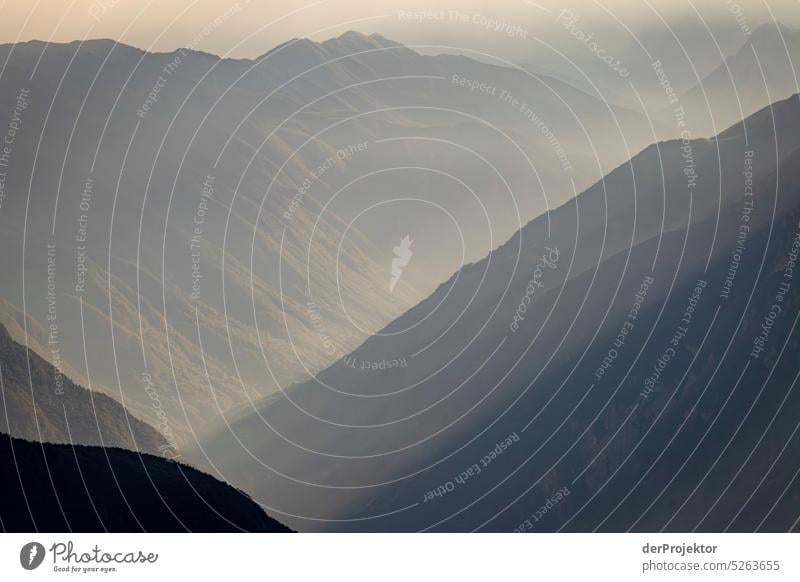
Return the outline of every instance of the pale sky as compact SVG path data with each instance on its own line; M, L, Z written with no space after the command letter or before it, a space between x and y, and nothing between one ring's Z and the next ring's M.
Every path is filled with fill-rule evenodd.
M563 8L570 9L600 32L613 30L612 39L621 39L623 27L615 17L638 34L646 34L648 26L665 29L658 15L676 27L689 22L698 27L702 25L697 13L719 34L738 31L742 21L752 28L772 19L770 11L777 21L795 27L800 27L800 0L504 0L238 0L29 0L0 0L0 11L3 21L0 43L37 39L61 42L91 38L110 38L153 51L169 51L185 46L221 55L240 57L254 57L291 38L300 36L323 40L351 29L367 33L377 32L405 44L434 44L488 50L511 59L528 50L533 37L546 38L552 34L555 15ZM516 34L492 30L492 22L497 22ZM429 11L421 20L407 14L418 11Z

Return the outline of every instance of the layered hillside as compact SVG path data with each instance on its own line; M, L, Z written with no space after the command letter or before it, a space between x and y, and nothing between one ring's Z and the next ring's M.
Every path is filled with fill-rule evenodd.
M564 206L533 221L482 261L466 266L428 298L312 381L297 385L207 443L203 448L225 476L260 498L268 494L278 508L304 516L291 522L299 529L392 530L468 530L685 531L784 531L797 529L797 438L796 421L800 395L795 391L798 289L794 280L800 211L800 102L796 96L765 108L711 140L657 142ZM562 488L569 490L545 519L535 513ZM407 365L380 368L371 364L400 359Z
M157 455L174 454L174 448L159 431L128 412L123 405L105 394L95 393L75 384L65 373L34 352L12 340L5 327L0 323L0 379L2 383L2 397L0 401L0 431L19 438L48 443L64 443L115 447ZM159 422L155 410L151 417L154 423Z
M34 41L0 47L3 68L0 110L20 125L10 156L0 229L4 249L0 269L17 275L0 281L0 297L45 328L56 323L63 367L86 372L94 389L121 399L139 416L149 415L152 403L141 386L144 373L153 379L170 424L182 445L224 423L221 419L325 368L412 306L465 261L478 260L527 221L595 180L652 140L645 117L548 77L534 75L505 63L487 64L460 55L425 56L382 37L351 32L321 43L296 38L255 59L228 59L190 50L153 54L105 39L63 44ZM406 234L420 251L396 288L390 285L392 250Z

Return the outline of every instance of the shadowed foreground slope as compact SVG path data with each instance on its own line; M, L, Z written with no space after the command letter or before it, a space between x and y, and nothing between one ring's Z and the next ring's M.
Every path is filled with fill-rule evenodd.
M292 531L266 515L257 504L241 492L210 476L184 465L149 455L140 455L119 449L32 443L0 434L0 472L3 476L0 492L0 525L4 531L15 532L39 531L44 532L180 532L184 531L203 532L287 532Z

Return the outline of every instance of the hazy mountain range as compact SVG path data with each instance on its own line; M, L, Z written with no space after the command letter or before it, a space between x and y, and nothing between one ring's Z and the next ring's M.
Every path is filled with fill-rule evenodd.
M423 56L381 37L348 33L326 42L290 41L254 61L224 59L191 50L156 55L110 41L61 44L30 42L0 47L3 79L0 108L10 116L21 101L22 128L13 145L2 212L3 269L21 276L3 279L0 294L8 303L7 321L26 322L21 313L48 329L50 316L57 318L59 356L80 384L124 400L137 415L154 422L142 377L148 374L182 444L209 429L208 418L240 408L325 367L417 302L464 262L479 259L533 216L562 201L653 140L642 114L609 105L562 82L457 56ZM416 242L416 264L393 291L389 289L392 249L406 233ZM602 146L590 140L603 134Z
M563 203L649 144L680 132L669 115L648 120L644 112L619 106L551 77L453 55L424 56L380 36L351 32L322 43L296 38L254 60L224 59L194 50L155 55L108 40L56 45L33 41L0 47L3 80L0 109L11 113L25 89L22 126L13 148L2 215L3 269L25 275L6 279L0 288L6 323L30 321L47 326L51 307L57 314L61 363L79 383L119 399L145 420L155 421L144 377L151 378L174 432L183 445L209 430L208 418L251 408L250 404L327 366L427 295L464 263L480 259L532 218ZM392 249L408 233L419 252L397 289L388 289ZM44 293L50 275L54 280L54 301ZM645 83L662 91L654 74ZM788 88L776 76L776 94Z
M0 205L0 354L4 400L0 429L15 437L174 454L246 492L295 530L753 530L797 529L789 511L800 499L794 468L799 294L786 265L794 250L800 212L800 105L792 63L798 31L762 27L752 37L682 66L680 53L620 53L630 63L631 77L612 78L600 61L590 74L606 80L599 86L535 54L529 67L495 64L457 55L423 55L376 34L353 32L319 43L295 38L255 59L223 59L203 52L150 53L105 39L61 44L34 41L0 46L0 129L15 126ZM231 513L220 521L205 512L188 529L270 530L280 528L243 494L183 465L119 450L21 444L33 483L47 494L76 485L76 468L96 468L96 485L106 493L117 467L139 503L153 497L144 480L152 469L186 516L197 510L187 487L207 488ZM180 530L183 518L145 513L150 525L129 520L125 513L114 529ZM93 531L106 522L92 518L85 503L75 504L80 528ZM52 462L65 480L48 490L41 476Z
M789 27L763 26L755 30L742 47L681 96L681 103L691 114L690 122L697 128L696 135L713 135L716 131L729 126L771 103L783 99L799 91L796 65L800 58L800 31Z
M626 39L597 33L587 41L613 57L621 74L591 52L580 39L592 33L591 22L580 19L574 22L566 15L557 23L574 37L565 54L558 54L549 47L542 46L525 66L533 71L545 71L591 95L599 96L612 103L638 110L644 108L657 124L661 123L669 137L669 128L674 127L673 110L682 106L687 114L687 127L694 137L710 137L773 102L783 99L799 91L796 63L800 57L800 31L784 25L770 24L724 34L710 34L701 21L687 21L659 32ZM671 101L667 93L667 85L674 94Z
M749 357L796 249L799 212L800 103L797 95L759 112L711 140L671 141L651 146L573 200L531 222L482 261L465 267L435 292L352 353L347 360L359 363L408 358L408 367L373 371L338 363L212 438L196 457L208 456L222 475L284 512L301 516L287 519L296 529L388 530L516 530L564 486L570 497L533 528L539 530L654 530L791 529L795 515L782 512L800 499L792 457L800 443L794 436L798 398L795 391L797 287L783 293L784 315L774 319L765 355ZM743 243L741 225L748 227Z

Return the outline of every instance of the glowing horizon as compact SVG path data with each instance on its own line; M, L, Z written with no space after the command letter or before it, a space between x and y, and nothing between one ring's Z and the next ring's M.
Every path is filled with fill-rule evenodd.
M255 57L292 38L301 37L322 41L352 29L367 35L377 33L407 45L438 46L454 49L467 48L490 51L502 57L519 57L535 46L534 39L549 43L555 38L552 25L560 10L566 9L580 15L584 22L591 21L593 29L606 45L636 42L636 37L658 29L664 34L690 29L708 35L707 26L724 50L728 41L727 32L740 29L743 21L751 31L763 24L773 22L792 27L800 27L800 12L793 0L772 0L759 6L741 6L710 0L675 2L656 0L635 6L620 0L593 3L515 0L501 0L489 3L478 0L436 0L432 2L403 2L396 0L378 0L367 5L351 0L316 0L299 6L288 0L279 0L263 7L250 0L231 3L221 0L167 0L156 3L152 0L143 6L130 0L76 0L68 6L54 0L41 0L33 5L25 0L12 0L3 5L5 34L0 35L1 44L33 40L64 42L107 38L151 52L168 52L185 47L227 57ZM628 38L619 34L620 22L631 32Z

